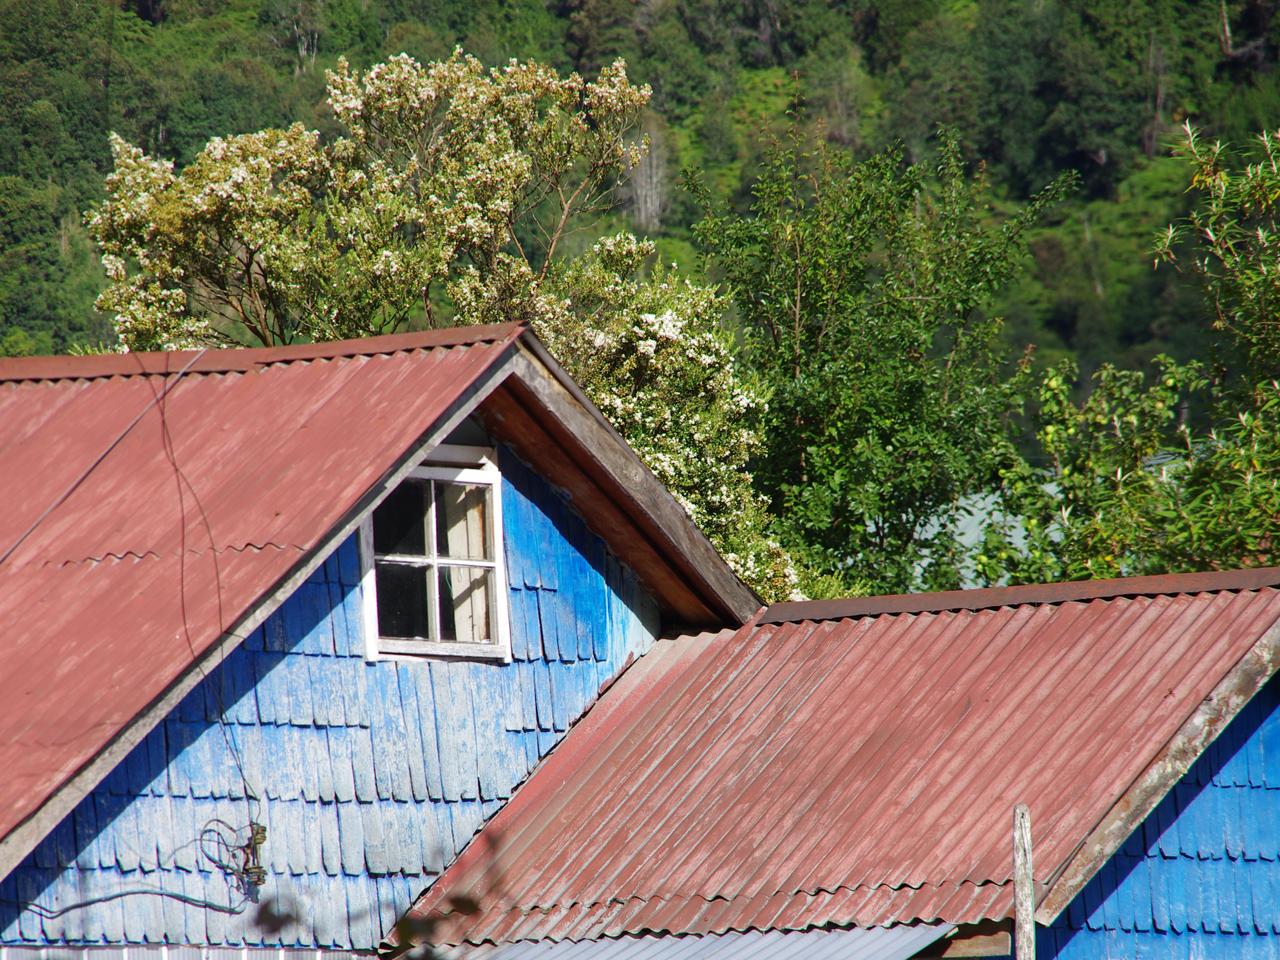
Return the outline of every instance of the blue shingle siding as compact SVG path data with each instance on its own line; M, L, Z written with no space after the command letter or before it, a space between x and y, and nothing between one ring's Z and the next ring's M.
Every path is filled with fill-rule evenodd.
M1049 929L1038 929L1037 957L1067 960L1101 960L1113 958L1269 958L1280 958L1280 679L1274 677L1242 711Z
M0 943L108 943L274 944L371 949L413 899L498 808L628 657L646 652L658 630L656 605L549 485L503 451L503 500L511 591L514 662L365 662L356 538L349 540L268 621L216 669L0 884ZM251 819L268 829L261 857L268 876L259 898L290 906L304 919L272 937L252 921L258 906L247 902L236 880L218 867L217 834L242 838Z

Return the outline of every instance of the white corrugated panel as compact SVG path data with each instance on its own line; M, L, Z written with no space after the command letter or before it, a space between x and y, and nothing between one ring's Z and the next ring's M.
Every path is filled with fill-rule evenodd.
M450 954L451 960L904 960L954 929L950 924L803 931L734 932L703 936L627 936L575 942L529 941L493 946L460 948Z

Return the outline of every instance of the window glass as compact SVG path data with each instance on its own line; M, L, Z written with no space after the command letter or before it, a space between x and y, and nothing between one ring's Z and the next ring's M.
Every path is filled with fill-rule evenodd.
M379 563L376 568L377 609L379 634L384 637L406 639L430 637L428 583L432 568L403 564Z
M481 643L493 640L490 624L492 571L486 568L443 566L439 568L440 623L442 640Z
M394 490L374 512L374 548L377 555L428 555L427 531L430 508L431 484L425 481L407 480Z
M477 485L437 482L435 486L437 499L436 523L438 552L443 557L466 559L491 559L490 511L488 501L490 489L487 485Z

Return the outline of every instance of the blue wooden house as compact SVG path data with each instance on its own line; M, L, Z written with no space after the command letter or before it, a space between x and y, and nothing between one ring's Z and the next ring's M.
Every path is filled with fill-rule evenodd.
M1278 958L1280 948L1280 568L773 605L740 629L659 640L600 700L394 930L386 951L411 955L425 943L479 960L715 960L761 955L870 960L1012 955L1015 909L1014 809L1024 803L1031 814L1025 921L1038 957L1068 960Z
M1274 676L1228 725L1069 904L1048 926L1037 928L1038 957L1093 960L1151 957L1216 960L1280 957L1280 680Z
M667 632L743 624L759 606L667 493L526 330L513 325L264 350L0 360L0 627L0 958L85 954L230 957L371 950L617 676Z

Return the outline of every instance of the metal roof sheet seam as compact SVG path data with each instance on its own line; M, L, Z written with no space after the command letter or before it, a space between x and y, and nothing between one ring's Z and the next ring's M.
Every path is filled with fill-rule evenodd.
M772 622L767 610L758 623L700 640L663 640L623 676L485 830L502 843L502 888L486 889L485 868L474 844L414 908L414 913L445 911L445 890L469 889L481 895L487 909L446 922L449 943L664 930L674 933L904 922L923 918L963 923L1006 917L1011 906L1007 815L1016 801L1031 805L1038 880L1051 880L1209 694L1280 618L1280 592L1268 584L1280 570L1162 578L1159 594L1102 581L1099 596L1058 599L988 606L984 590L968 608Z

